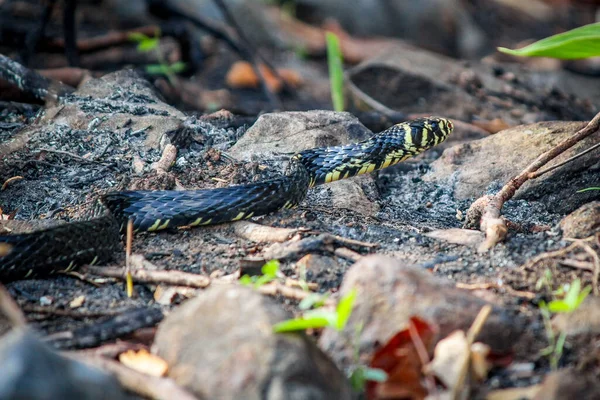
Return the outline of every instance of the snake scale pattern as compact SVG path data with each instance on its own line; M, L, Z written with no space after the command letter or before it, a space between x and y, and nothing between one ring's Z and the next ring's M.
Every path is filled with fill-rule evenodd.
M107 262L121 246L120 232L128 220L132 220L135 231L155 231L216 224L244 219L267 214L283 208L293 208L303 201L309 188L323 184L386 168L416 155L444 141L453 130L453 123L447 119L436 117L428 117L397 124L364 141L347 145L305 150L293 155L283 177L255 183L208 190L172 191L128 191L108 193L100 197L94 218L82 221L68 223L23 234L6 235L0 236L0 282L45 275L60 270L68 270L80 265Z

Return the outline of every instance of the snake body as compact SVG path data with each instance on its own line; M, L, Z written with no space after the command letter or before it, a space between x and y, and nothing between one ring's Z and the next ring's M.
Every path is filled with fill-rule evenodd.
M348 145L317 148L302 151L292 156L283 177L250 184L205 190L177 191L125 191L108 193L99 198L96 216L92 219L64 224L54 227L23 234L0 236L0 271L0 280L5 281L48 274L57 269L70 269L76 265L108 261L120 245L120 231L130 219L136 231L157 231L176 228L218 224L264 215L283 208L293 208L303 201L309 188L323 184L386 168L416 155L444 141L454 128L448 119L436 117L428 117L397 124L363 141Z

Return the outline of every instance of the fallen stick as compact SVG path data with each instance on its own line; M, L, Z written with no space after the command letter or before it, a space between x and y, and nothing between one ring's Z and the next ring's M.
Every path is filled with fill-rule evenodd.
M483 213L480 220L480 230L486 233L486 239L479 247L478 252L484 252L492 248L498 243L505 239L508 229L506 223L501 217L501 210L505 202L512 198L517 190L528 180L542 167L550 161L567 150L580 141L598 130L600 126L600 113L598 113L586 126L548 151L542 154L534 161L525 168L520 174L513 178L495 195L490 197L483 209ZM473 203L472 207L477 204L481 206L482 197ZM473 213L470 208L467 213L473 215Z
M170 271L160 270L132 269L129 271L134 281L146 283L163 283L171 285L192 287L195 288L205 288L210 285L211 279L202 275L171 270ZM83 268L84 271L99 276L126 279L126 272L123 268L117 267L109 267L87 266Z
M74 89L57 81L52 80L45 77L34 71L27 68L15 61L1 54L0 55L0 78L9 82L15 85L23 92L30 94L39 100L45 101L49 99L60 97L73 92Z

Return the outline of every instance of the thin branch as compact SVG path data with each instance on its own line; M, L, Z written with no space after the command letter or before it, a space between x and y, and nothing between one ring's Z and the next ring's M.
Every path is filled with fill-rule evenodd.
M560 167L598 148L600 148L600 142L591 147L564 161L555 165L542 170L537 171L528 175L528 179L533 179L538 177L544 174Z
M9 82L17 86L20 90L33 96L39 100L45 100L52 98L61 97L74 91L74 89L57 81L54 81L45 77L34 71L27 68L15 61L1 54L0 55L0 78Z
M485 207L480 222L480 229L486 233L486 240L479 248L479 252L484 252L490 249L505 238L508 231L505 221L501 217L501 210L504 203L513 197L515 193L529 178L530 174L534 173L550 161L580 141L594 133L600 128L600 113L598 113L587 125L548 151L542 154L518 175L510 180L498 193L491 198Z

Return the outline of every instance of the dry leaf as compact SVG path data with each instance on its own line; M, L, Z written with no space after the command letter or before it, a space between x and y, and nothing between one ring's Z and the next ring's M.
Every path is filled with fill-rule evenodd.
M85 301L86 297L82 295L73 299L69 304L70 308L74 308L73 309L81 307Z
M139 372L156 377L160 377L165 375L168 369L167 362L158 356L151 354L145 349L142 349L138 351L130 350L119 355L119 361L126 366Z
M3 257L9 254L10 254L11 251L13 247L12 245L5 243L0 243L0 257Z
M434 350L434 358L425 368L426 372L436 376L446 387L450 389L456 386L460 379L462 366L467 362L470 355L467 339L464 331L457 330L445 338L439 341Z
M488 359L491 350L490 346L480 342L476 342L471 345L471 370L474 376L478 381L482 381L486 379L490 370L492 365Z
M260 81L251 64L245 61L238 61L232 65L226 76L226 81L228 86L234 88L255 88L259 87ZM264 64L260 64L259 69L262 74L269 89L274 92L278 92L282 89L283 85L280 79ZM277 69L278 73L287 84L293 87L299 86L302 82L300 75L294 71L286 69Z
M388 379L384 382L367 382L367 398L372 399L405 399L420 400L425 398L427 392L423 385L422 363L408 328L397 333L381 348L375 352L370 363L370 367L384 370L388 375ZM418 318L414 317L410 320L427 352L432 344L436 329Z
M442 240L450 243L464 245L479 245L485 238L484 234L480 231L472 230L468 229L450 228L451 229L435 230L424 234L424 235L431 238L438 240Z

